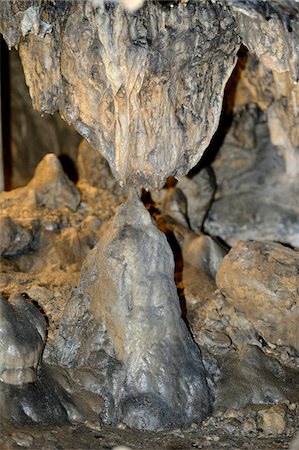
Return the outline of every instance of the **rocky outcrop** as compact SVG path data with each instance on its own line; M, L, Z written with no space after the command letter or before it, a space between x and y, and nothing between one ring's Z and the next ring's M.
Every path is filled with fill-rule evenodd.
M46 324L45 320L36 307L31 303L26 301L20 296L15 296L9 303L1 296L1 332L0 381L12 384L19 384L36 381L36 370L41 358L46 332Z
M111 226L106 231L83 265L79 289L67 305L56 342L56 356L60 364L70 367L90 367L98 372L99 388L106 402L106 410L102 418L107 422L121 421L133 428L155 430L202 420L210 410L210 399L199 349L194 343L182 318L173 277L174 265L173 256L164 235L157 229L150 216L136 195L132 193L127 202L120 207Z
M299 157L297 147L286 148L275 146L271 143L267 115L256 106L252 104L243 108L236 114L232 127L225 140L213 164L217 183L217 188L214 201L211 206L204 224L205 231L221 238L229 244L233 246L237 239L272 240L297 246L299 245L298 208L298 183L296 174L299 167L295 159Z

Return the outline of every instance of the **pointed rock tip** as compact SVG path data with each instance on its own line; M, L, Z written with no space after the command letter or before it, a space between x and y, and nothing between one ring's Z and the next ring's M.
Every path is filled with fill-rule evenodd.
M114 218L113 227L120 227L129 225L138 228L142 228L146 226L153 225L154 223L149 213L140 199L135 189L131 188L128 193L127 201L121 205L118 210Z

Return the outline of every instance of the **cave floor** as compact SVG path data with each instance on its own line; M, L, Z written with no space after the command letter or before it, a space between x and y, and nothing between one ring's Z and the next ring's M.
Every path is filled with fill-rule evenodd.
M266 437L262 434L242 436L237 433L221 430L214 427L205 426L194 430L177 430L170 432L139 432L128 430L117 429L93 423L88 423L68 426L56 427L15 427L3 426L0 430L0 449L5 450L13 450L21 447L42 450L67 450L112 449L116 446L121 445L127 446L132 449L166 449L213 449L217 450L226 448L232 450L244 449L265 450L280 450L288 448L293 436L284 434L277 437Z

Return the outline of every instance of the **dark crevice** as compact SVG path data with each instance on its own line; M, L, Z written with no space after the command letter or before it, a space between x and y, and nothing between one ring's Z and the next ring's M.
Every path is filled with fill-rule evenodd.
M1 65L0 69L1 83L1 108L2 142L3 153L4 175L4 185L6 190L10 190L11 186L12 162L10 139L11 135L10 122L11 111L10 110L10 73L8 48L2 36L0 36L0 57Z

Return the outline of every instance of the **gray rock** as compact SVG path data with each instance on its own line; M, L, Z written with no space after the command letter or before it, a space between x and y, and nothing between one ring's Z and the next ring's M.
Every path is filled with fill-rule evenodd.
M235 21L228 9L208 1L189 1L187 5L175 2L173 8L162 2L145 2L144 7L131 14L113 2L86 0L79 2L61 2L55 6L37 0L28 9L1 3L0 14L0 29L9 45L19 45L19 51L34 108L42 112L53 113L59 109L61 115L107 159L115 177L123 183L138 185L148 188L161 188L169 175L183 176L197 163L210 141L217 127L221 111L224 87L235 65L239 42ZM40 71L41 65L46 70Z
M96 188L107 189L114 194L119 196L123 195L123 190L115 178L112 174L108 163L103 156L85 140L83 140L78 149L78 154L77 161L79 180L79 186L84 183Z
M1 351L0 356L0 381L11 384L20 385L24 383L34 382L37 378L36 371L41 358L42 352L44 346L45 330L45 320L36 307L28 302L20 296L15 297L12 302L8 302L1 295L0 300L1 315L0 316L1 324L0 347Z
M240 321L248 321L251 329L266 342L276 346L284 346L292 348L294 353L298 355L299 349L298 321L299 317L298 277L299 257L299 252L276 243L268 242L245 242L239 241L223 260L216 277L216 284L225 297L228 304L235 308Z
M220 237L231 246L238 240L272 240L290 244L295 247L299 245L298 202L298 160L298 150L294 148L284 152L270 142L269 126L265 115L259 111L259 117L256 122L255 129L257 144L255 148L248 148L236 140L232 135L240 136L240 132L246 120L246 115L240 116L237 122L237 129L229 133L213 165L217 182L217 189L213 203L204 224L204 230L209 234ZM288 166L292 166L292 173Z
M182 280L184 288L184 294L186 301L187 312L193 309L195 304L208 298L217 288L215 278L224 257L229 250L211 237L204 234L199 235L186 230L177 228L174 233L182 243L181 248L182 248L183 264Z
M42 356L46 335L46 320L35 305L20 295L16 295L7 300L1 296L0 301L0 420L19 425L46 424L62 424L67 423L69 419L82 419L71 399L63 388L53 381L50 373L41 364Z
M205 218L211 205L215 189L215 183L214 176L211 169L202 169L200 172L183 178L177 183L176 188L181 190L187 199L187 215L190 226L193 231L200 233L202 230L202 226Z
M269 1L241 0L228 0L228 4L232 6L232 10L238 22L240 32L244 45L253 53L257 55L261 62L273 70L280 72L284 72L289 71L294 81L298 81L298 65L299 55L297 46L299 29L298 24L299 6L297 0L273 0Z
M111 226L106 231L83 265L79 289L67 305L56 342L56 356L59 362L70 367L91 367L98 371L99 386L106 401L106 411L102 419L107 422L122 422L133 428L157 430L202 420L210 411L210 396L201 359L200 351L193 341L182 318L173 277L174 265L173 256L165 237L158 230L136 194L132 194L127 202L120 207Z
M80 194L78 190L72 182L68 178L64 172L60 162L55 154L47 154L38 165L33 178L27 186L28 194L32 197L32 201L39 207L45 207L51 209L55 209L61 207L66 207L75 212L80 202Z
M0 217L0 256L8 257L17 255L24 252L29 246L33 239L32 232L21 225L16 223L9 216Z
M171 225L178 224L199 233L202 231L202 226L212 202L215 189L214 177L211 169L202 169L199 173L181 178L179 182L174 185L168 186L166 185L164 189L159 191L152 191L151 196L161 212L165 221Z
M290 450L299 450L299 436L298 434L292 442L290 446Z
M283 366L274 358L266 356L258 347L254 346L245 345L239 351L231 353L224 358L220 370L220 376L217 382L216 394L215 409L231 408L240 409L252 404L274 404L282 400L291 400L298 399L298 370L288 368Z

